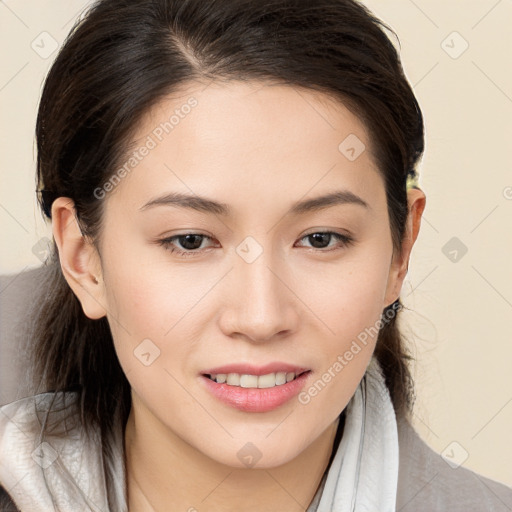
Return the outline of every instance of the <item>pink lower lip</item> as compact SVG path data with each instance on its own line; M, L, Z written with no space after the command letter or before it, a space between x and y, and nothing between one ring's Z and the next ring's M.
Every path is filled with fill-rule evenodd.
M231 386L224 383L220 384L203 375L202 374L201 378L208 390L217 398L228 405L245 412L267 412L275 409L287 402L292 398L297 395L304 386L305 382L311 371L307 371L292 381L270 388L244 388L236 386Z

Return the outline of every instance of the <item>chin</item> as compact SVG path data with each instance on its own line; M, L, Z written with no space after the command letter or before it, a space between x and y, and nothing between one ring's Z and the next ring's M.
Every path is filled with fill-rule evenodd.
M233 468L242 469L272 469L284 465L300 455L301 451L297 446L297 442L289 451L283 445L283 441L277 437L272 442L261 440L250 441L250 435L244 440L231 440L228 446L224 445L218 452L204 454L217 462ZM293 441L288 435L287 442Z

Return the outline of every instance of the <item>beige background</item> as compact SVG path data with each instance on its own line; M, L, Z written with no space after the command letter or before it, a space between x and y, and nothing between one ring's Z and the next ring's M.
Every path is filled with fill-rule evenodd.
M420 169L420 184L427 195L427 208L402 294L405 304L414 311L404 313L404 326L410 334L411 344L418 361L414 367L418 393L413 424L429 445L457 463L512 487L512 262L512 172L510 147L512 142L512 73L510 64L512 0L477 0L369 0L363 2L398 33L404 67L425 115L427 147ZM34 125L42 81L56 52L46 55L61 43L87 2L56 0L34 1L8 0L0 3L0 43L4 49L0 80L0 151L2 163L0 181L1 273L15 273L41 264L31 249L42 238L52 236L35 205L34 184Z

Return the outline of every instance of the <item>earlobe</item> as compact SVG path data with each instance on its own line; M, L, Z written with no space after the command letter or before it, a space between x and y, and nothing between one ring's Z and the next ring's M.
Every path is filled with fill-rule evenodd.
M403 282L407 274L411 252L414 244L418 236L421 223L421 219L426 203L426 197L423 191L418 188L408 189L408 217L406 223L406 230L403 241L401 254L396 256L391 267L388 282L388 289L386 295L385 306L389 306L399 298Z
M106 306L104 298L104 287L101 277L101 263L96 248L82 233L76 217L73 199L65 197L59 197L52 203L52 231L59 253L59 259L64 277L79 300L86 316L92 319L99 319L106 315Z

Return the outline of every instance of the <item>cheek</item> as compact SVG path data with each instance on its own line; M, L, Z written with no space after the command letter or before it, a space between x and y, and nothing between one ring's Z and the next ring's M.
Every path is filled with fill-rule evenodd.
M353 394L366 369L368 363L373 353L382 323L382 315L389 268L382 256L385 252L370 250L366 252L361 251L336 272L332 272L323 279L312 280L305 284L309 289L309 303L327 328L322 331L327 334L318 340L318 345L321 349L321 365L311 386L305 390L299 402L304 405L314 404L312 408L340 412Z
M179 386L173 386L173 381L168 372L177 377L186 369L189 361L195 357L199 347L197 341L205 337L200 334L209 320L200 314L202 309L209 301L204 298L220 276L198 275L197 271L186 270L186 266L173 265L166 258L168 254L156 255L153 248L153 258L131 252L121 259L113 251L105 259L105 282L107 291L108 319L119 361L133 388L143 396L159 396L165 388L169 395L175 394L174 400L178 400L181 392Z
M175 286L170 286L168 275L166 279L158 272L154 272L146 265L139 265L135 273L130 273L130 263L126 260L113 267L108 276L109 323L112 333L116 352L122 368L132 388L153 411L155 415L162 414L162 410L174 410L187 411L190 407L190 397L177 382L182 380L181 370L186 364L194 350L194 343L190 340L196 337L188 322L187 310L190 310L190 300L183 296Z
M309 273L309 277L302 281L299 292L300 296L307 297L307 304L315 315L322 320L327 332L331 334L333 339L346 341L355 337L378 320L382 315L389 271L386 259L382 255L387 253L371 250L355 252L350 258L346 258L338 265L321 274L317 273Z
M198 299L203 287L191 273L172 263L164 249L136 240L131 245L119 239L111 247L109 251L105 251L105 282L107 289L107 301L109 311L114 318L114 323L122 324L134 339L153 336L160 340L187 313Z

